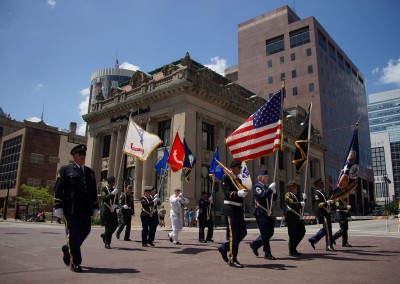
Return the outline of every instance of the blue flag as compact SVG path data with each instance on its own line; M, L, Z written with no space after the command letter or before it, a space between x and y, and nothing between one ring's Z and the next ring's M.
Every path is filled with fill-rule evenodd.
M218 161L220 161L220 159L218 151L218 146L217 146L213 157L210 165L209 176L215 180L221 180L221 179L224 174L224 172L222 168L217 162Z
M165 146L164 149L164 153L163 157L161 157L157 163L156 162L155 168L157 172L157 174L161 176L161 175L165 175L167 174L169 169L169 165L167 163L169 155L169 153Z
M336 187L333 191L332 195L330 199L341 198L346 198L352 191L352 190L356 188L358 184L359 170L359 156L358 133L358 125L357 123L353 136L347 155L344 165L339 177L338 183Z
M185 179L188 183L189 181L189 177L192 171L192 169L196 163L197 161L195 156L194 156L186 143L185 139L183 139L183 140L185 155L182 169L184 170Z

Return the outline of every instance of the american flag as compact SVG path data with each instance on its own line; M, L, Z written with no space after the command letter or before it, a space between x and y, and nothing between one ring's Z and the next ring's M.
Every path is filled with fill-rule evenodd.
M279 148L281 143L282 113L282 98L281 91L279 91L257 111L251 116L237 129L229 136L226 139L226 143L234 159L244 161L253 159L270 154Z

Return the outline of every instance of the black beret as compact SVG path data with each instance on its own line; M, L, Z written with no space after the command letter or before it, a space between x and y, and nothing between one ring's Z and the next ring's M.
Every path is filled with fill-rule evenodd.
M203 195L207 194L207 195L209 194L205 191L204 191L200 194Z
M317 185L319 183L323 183L323 180L320 178L314 182L314 185Z
M268 175L268 171L264 169L261 170L257 172L257 176L266 175Z
M107 178L107 182L110 182L115 181L115 177L113 176L111 176Z
M87 147L85 145L81 144L78 145L73 148L72 149L70 152L71 155L73 155L80 152L85 152L87 151Z
M297 186L297 184L294 180L290 180L288 183L287 187L293 186Z
M234 168L238 166L241 166L242 162L238 160L233 160L230 164L230 168Z

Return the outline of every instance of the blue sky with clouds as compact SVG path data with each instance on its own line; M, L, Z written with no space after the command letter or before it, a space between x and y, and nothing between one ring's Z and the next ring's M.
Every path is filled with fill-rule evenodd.
M400 88L400 39L398 29L400 25L400 1L390 0L304 0L300 1L256 0L172 0L0 0L0 108L14 119L21 121L25 119L34 121L40 119L44 108L44 120L47 124L64 129L68 128L71 121L77 122L80 133L84 130L84 123L81 117L87 111L90 76L96 70L114 67L117 52L121 68L149 71L184 57L186 51L197 61L222 74L225 67L236 65L238 61L237 30L238 24L285 5L293 7L300 18L315 17L340 46L365 77L367 94Z

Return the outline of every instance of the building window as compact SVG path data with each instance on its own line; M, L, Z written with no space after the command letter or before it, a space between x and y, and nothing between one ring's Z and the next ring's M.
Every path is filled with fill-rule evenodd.
M332 43L330 42L328 43L329 49L329 55L333 61L334 60L336 63L336 50Z
M326 38L322 33L321 31L318 31L318 43L321 48L326 51L327 51L327 45Z
M339 53L337 53L338 59L338 64L343 70L344 68L344 60L343 56Z
M345 63L345 69L346 73L351 74L351 69L350 65L346 60Z
M43 154L31 153L30 160L31 163L38 164L43 164L44 162L44 156Z
M291 53L291 61L295 61L296 60L296 56L295 53Z
M214 126L210 124L203 122L202 125L202 149L213 151L215 147L214 146Z
M266 55L269 55L277 53L285 50L284 45L284 37L282 34L281 36L271 39L267 40L266 43Z
M59 163L60 162L60 158L59 157L49 156L49 163Z
M314 91L314 83L310 83L309 86L309 91L312 92Z
M296 78L297 77L297 73L296 70L292 70L292 78Z
M21 146L22 140L22 136L19 136L9 140L3 141L1 156L0 169L0 189L6 189L10 182L15 182L17 176Z
M54 188L55 184L55 181L53 180L47 180L46 182L46 186L50 188Z
M280 80L283 81L285 80L285 73L281 73L280 76Z
M280 59L280 64L284 64L285 60L284 61L284 56L281 56Z
M297 96L298 94L297 86L296 88L295 86L292 90L292 92L293 96Z
M42 187L41 182L41 180L40 179L32 178L27 178L27 186L35 187L40 188Z
M306 68L308 68L308 74L312 74L313 72L313 67L314 66L310 65Z
M102 158L105 158L109 157L110 149L111 135L107 135L103 137L103 149Z
M273 84L273 76L269 76L268 79L268 84Z
M268 60L268 64L267 62L268 65L268 68L272 68L272 60Z
M160 144L160 147L169 146L170 144L170 137L171 125L171 121L170 119L168 120L162 121L158 123L158 135L163 142L164 143Z
M307 48L306 53L307 56L311 56L312 54L311 48Z
M386 163L385 158L384 147L376 147L371 149L372 155L372 162L374 174L374 176L382 176L386 174Z
M310 42L309 26L306 27L292 32L290 32L290 47L293 48Z

